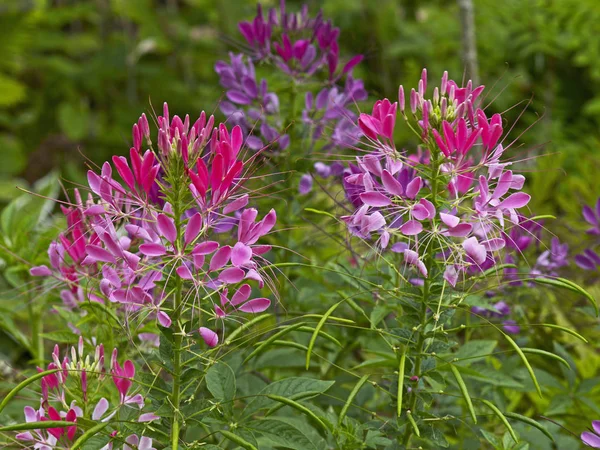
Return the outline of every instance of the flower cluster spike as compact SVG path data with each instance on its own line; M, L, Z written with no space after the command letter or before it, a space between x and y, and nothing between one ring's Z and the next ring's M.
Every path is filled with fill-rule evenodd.
M352 76L352 71L363 59L362 55L353 56L341 68L339 62L338 30L330 21L323 19L321 11L314 17L309 16L308 7L304 5L300 13L293 13L287 10L285 1L281 0L279 8L272 8L266 14L259 3L257 15L252 21L239 23L239 29L250 48L246 53L230 53L228 61L217 61L215 68L225 92L226 99L219 105L229 122L240 126L247 137L248 147L254 150L266 148L277 154L289 147L291 138L287 128L293 120L295 126L303 125L311 140L309 148L329 153L333 148L350 148L357 142L361 133L355 122L354 103L366 99L367 95L362 81ZM257 78L254 62L270 63L290 81L292 93L288 104L289 112L281 112L279 94L268 89L266 79ZM299 190L302 195L309 192L312 186L312 178L305 174L300 183ZM301 117L295 117L297 99L300 95L305 99ZM313 86L324 72L327 80L315 90ZM337 175L341 173L329 171L326 176ZM324 172L316 172L320 177Z
M461 273L485 270L502 261L500 252L506 245L506 232L521 227L522 216L517 212L529 203L530 196L521 191L526 179L509 168L510 163L500 161L505 149L499 142L503 132L501 116L493 115L490 120L477 104L484 87L473 87L471 80L462 88L444 73L440 86L434 88L432 98L427 97L427 72L424 68L417 88L411 90L409 111L405 105L405 90L401 85L397 103L384 99L376 102L370 114L364 113L357 120L368 147L345 172L344 185L347 197L356 209L352 214L342 217L352 233L366 240L376 235L379 248L402 252L407 265L415 267L423 278L431 275L422 257L422 250L433 243L438 247L437 258L443 262L445 280L455 286ZM411 155L396 148L394 138L398 112L407 124L419 137L426 152Z
M189 117L170 116L166 103L158 122L157 153L151 148L143 150L143 136L148 146L153 145L144 115L133 128L133 143L129 160L117 155L97 173L90 171L88 177L91 193L84 204L76 190L74 205L63 209L68 227L49 248L50 265L31 268L31 275L53 277L66 287L60 292L66 306L72 309L85 301L99 302L113 309L125 319L134 315L154 319L163 327L172 327L173 298L166 294L177 278L181 280L186 298L193 299L186 309L189 315L201 315L207 308L200 300L209 302L219 323L237 313L258 313L269 308L270 300L253 292L252 283L261 289L266 281L260 266L270 248L259 241L272 230L276 221L276 211L272 210L259 220L257 209L248 207L252 194L242 188L249 169L244 157L246 148L242 129L238 126L229 129L204 113L192 124ZM127 390L123 385L121 401L127 403ZM113 177L113 164L122 181ZM208 345L215 345L215 338L205 339ZM203 328L210 329L206 318Z
M78 344L65 353L61 361L59 348L57 344L52 354L52 362L47 366L46 371L56 370L42 377L40 406L37 410L27 405L24 410L26 422L53 421L69 422L63 427L54 427L43 430L37 429L17 434L16 439L40 449L68 448L78 432L77 423L79 418L100 422L106 422L116 415L122 407L135 405L137 410L141 410L145 404L144 398L140 392L127 396L132 386L135 369L131 360L126 360L121 368L117 360L117 349L113 350L110 367L106 367L103 344L96 345L93 356L84 352L85 341L80 337ZM160 418L151 412L138 415L138 422L150 422ZM114 397L116 393L121 400L112 409L108 400L103 395ZM106 382L111 379L105 375L109 373L114 383ZM45 372L40 367L37 372Z

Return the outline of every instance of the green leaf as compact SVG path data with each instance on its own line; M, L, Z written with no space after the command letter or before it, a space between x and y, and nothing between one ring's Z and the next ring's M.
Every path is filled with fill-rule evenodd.
M471 398L469 394L466 386L463 379L458 370L454 365L450 364L450 368L456 380L462 395L466 403L474 423L477 424L477 419L472 402Z
M296 450L300 450L317 449L314 443L299 429L286 422L273 418L254 421L249 423L248 428L259 433L278 446Z
M55 342L64 343L73 343L73 344L78 342L79 337L73 333L69 331L54 331L56 332L43 333L41 336L48 340Z
M324 381L311 378L297 377L292 377L277 381L272 383L262 389L253 400L249 402L244 411L245 414L250 414L260 409L267 407L273 403L266 395L276 395L291 398L296 395L308 392L317 392L322 393L328 390L335 382L333 381Z
M485 399L481 399L482 404L483 403L497 415L500 420L501 420L508 430L515 443L519 442L518 438L512 427L504 415L494 404L489 401Z
M223 402L227 401L231 401L234 399L236 391L236 384L235 375L230 366L222 362L217 362L207 370L206 381L208 389L214 397L216 399Z
M452 356L457 359L456 364L467 365L477 361L483 360L493 352L497 345L497 340L474 340L466 343Z

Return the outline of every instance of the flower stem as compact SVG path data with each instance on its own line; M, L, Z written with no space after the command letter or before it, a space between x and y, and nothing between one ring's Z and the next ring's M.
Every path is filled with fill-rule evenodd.
M29 298L28 301L28 309L31 326L31 348L34 359L34 363L43 368L45 362L44 349L43 326L42 316L35 308L33 304L33 299Z
M431 280L433 276L434 261L436 249L432 243L427 246L427 251L424 257L424 262L427 269L427 276L424 281L421 308L419 314L420 322L416 347L416 354L413 375L420 378L420 374L422 365L422 356L424 348L426 332L425 328L427 324L427 306L430 294ZM439 152L431 152L431 201L436 210L436 216L439 214L437 201L439 168ZM419 381L417 379L415 387L412 391L409 400L408 410L413 414L416 412L417 400L417 389ZM408 448L409 443L413 432L413 428L407 424L403 439L403 444Z
M182 335L180 329L174 334L173 353L173 383L171 399L174 411L171 437L172 439L172 449L177 450L178 446L180 430L179 413L180 404L181 368L181 357ZM174 324L178 327L182 300L182 280L177 276L177 282L174 305Z

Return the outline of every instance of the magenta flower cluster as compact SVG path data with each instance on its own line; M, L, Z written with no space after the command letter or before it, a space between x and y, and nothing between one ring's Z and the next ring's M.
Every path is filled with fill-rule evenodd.
M502 260L498 252L506 246L506 231L521 224L522 217L517 211L528 204L531 196L520 191L526 178L510 170L510 163L501 160L505 150L500 141L503 132L501 115L495 114L489 118L477 104L484 87L473 87L471 81L461 88L444 73L440 86L433 89L432 98L427 97L427 73L424 69L417 89L411 90L408 108L406 108L404 87L400 86L398 103L385 99L376 102L371 114L361 113L358 123L367 141L367 152L357 157L344 180L347 196L357 209L343 218L352 232L363 238L377 237L378 247L403 253L406 264L414 266L422 277L428 277L430 268L423 259L423 251L432 245L439 249L435 257L443 261L444 277L452 286L456 285L461 274L489 269ZM409 155L395 147L394 134L398 113L420 138L426 151L417 155Z
M113 350L108 371L105 364L104 348L102 344L96 346L94 356L84 354L84 341L81 337L78 344L60 360L59 346L55 346L52 356L53 362L48 365L46 371L55 371L42 377L40 406L37 410L27 405L24 410L26 422L64 421L66 425L43 429L36 429L17 434L16 439L37 449L70 448L77 433L77 422L80 418L102 422L107 422L117 414L122 407L133 407L140 411L145 405L144 397L138 392L132 392L133 379L135 375L135 368L131 360L126 360L122 367L117 360L117 349ZM152 422L160 418L151 412L138 415L137 422ZM104 396L97 398L103 393L112 393L120 400L111 409L109 400ZM148 450L152 448L152 439L142 436L141 440L146 444ZM131 441L140 440L135 434L126 438ZM108 374L112 377L112 386L106 384ZM38 373L45 371L38 367ZM105 449L113 448L111 443Z
M50 267L41 266L31 269L32 275L51 277L62 286L61 297L68 308L76 308L79 303L89 301L103 303L123 313L124 321L134 317L156 318L162 327L171 327L173 314L181 314L181 305L176 308L168 292L173 283L182 283L187 314L193 317L206 316L206 300L210 302L212 317L221 323L230 315L238 312L257 313L269 308L270 299L252 295L252 282L262 289L265 282L260 266L271 247L258 242L276 225L275 209L259 219L257 210L249 207L250 194L242 189L251 159L243 160L244 138L240 127L236 126L230 131L222 124L214 127L214 119L203 112L193 124L189 118L171 117L165 103L163 115L158 117L157 152L153 150L148 123L144 114L133 127L133 143L129 159L118 155L102 166L100 173L88 171L89 192L85 201L76 190L74 204L63 208L68 227L49 248ZM210 347L218 344L218 334L206 319L198 332ZM149 149L142 152L144 140ZM114 168L122 181L115 179Z

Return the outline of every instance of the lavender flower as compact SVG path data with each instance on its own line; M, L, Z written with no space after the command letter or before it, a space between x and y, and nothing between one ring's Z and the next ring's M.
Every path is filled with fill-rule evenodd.
M600 421L592 421L593 432L588 431L581 433L581 439L583 443L587 446L594 448L600 448Z

